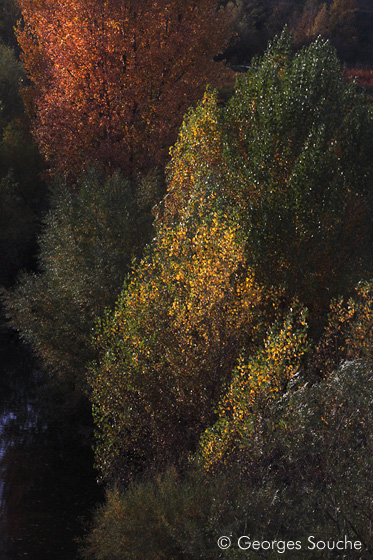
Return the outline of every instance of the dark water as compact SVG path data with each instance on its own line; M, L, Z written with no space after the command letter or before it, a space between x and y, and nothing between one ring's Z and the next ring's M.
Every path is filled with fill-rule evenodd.
M81 537L96 503L101 498L101 491L96 483L96 475L92 467L92 453L89 445L84 445L61 424L55 421L51 422L45 406L45 383L28 353L16 339L7 335L0 335L0 560L11 560L27 559L34 560L74 560L79 557L77 538Z

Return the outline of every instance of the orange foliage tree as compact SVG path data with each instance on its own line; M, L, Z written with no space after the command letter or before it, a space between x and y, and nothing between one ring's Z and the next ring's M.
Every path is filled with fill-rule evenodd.
M213 57L221 51L231 33L231 20L224 9L218 9L216 0L161 0L155 3L148 0L63 0L19 0L24 24L18 29L18 39L23 52L22 58L31 82L26 97L34 117L34 134L53 171L76 173L91 160L100 161L108 169L119 166L126 170L163 163L186 108L200 98L207 83L218 84L224 73L222 63L214 62Z

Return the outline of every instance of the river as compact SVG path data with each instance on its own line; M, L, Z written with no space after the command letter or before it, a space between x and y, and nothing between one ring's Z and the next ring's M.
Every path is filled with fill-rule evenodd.
M77 541L83 534L95 505L101 498L102 491L96 483L96 475L92 466L93 461L92 452L89 445L84 445L60 423L51 420L45 405L45 382L29 353L14 336L3 334L0 338L0 553L1 560L17 560L22 559L39 560L75 560L78 556L79 545Z

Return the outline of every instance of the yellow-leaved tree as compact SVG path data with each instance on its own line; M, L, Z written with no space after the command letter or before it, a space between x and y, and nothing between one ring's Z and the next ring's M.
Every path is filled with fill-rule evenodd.
M159 229L151 251L140 264L120 297L115 310L99 324L95 339L102 357L91 373L92 398L99 439L97 461L105 476L125 476L127 470L159 468L169 462L180 461L196 448L201 433L214 419L214 409L220 398L223 385L229 379L243 343L248 347L260 329L258 308L266 303L251 271L247 266L240 228L231 217L217 210L206 213L206 208L200 200L195 200L194 209L186 220L171 228L165 225Z
M261 348L252 356L241 355L230 384L218 407L218 419L212 427L208 428L201 439L200 456L204 467L208 470L226 465L234 459L247 467L262 454L266 439L269 440L276 425L276 419L269 407L275 400L281 398L290 380L299 370L308 347L307 336L306 310L296 302L282 321L278 321L270 328Z

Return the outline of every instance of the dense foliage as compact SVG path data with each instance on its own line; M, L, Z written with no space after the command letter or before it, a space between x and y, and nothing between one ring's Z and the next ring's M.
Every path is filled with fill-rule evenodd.
M140 264L119 299L116 309L101 322L95 336L101 357L90 376L95 417L99 430L98 463L105 476L121 478L126 471L138 472L180 460L193 450L204 428L211 424L224 385L228 382L227 407L246 417L250 407L256 408L273 393L281 393L299 367L305 350L304 310L297 319L287 315L287 307L295 297L308 304L314 332L320 329L332 294L352 289L353 273L367 272L371 262L359 261L373 232L357 228L358 219L365 226L370 223L368 188L371 180L371 149L367 134L373 123L371 115L353 86L345 85L335 53L321 40L292 56L289 36L285 33L246 76L237 80L236 92L225 106L219 105L215 94L207 94L197 109L189 114L182 128L169 165L169 184L163 207L158 214L157 233L147 257ZM226 446L224 438L220 427L215 439L220 447ZM229 387L234 370L240 383L235 389ZM243 409L235 400L235 394L246 403Z
M173 158L169 166L169 185L165 205L164 219L166 223L182 220L196 189L212 193L234 209L245 232L247 257L260 281L285 287L288 298L298 296L312 312L320 312L314 308L327 304L329 298L354 285L371 264L364 256L369 253L372 231L371 212L372 146L369 140L373 124L370 110L353 85L346 86L335 51L321 39L292 56L290 37L285 34L268 49L261 60L254 60L252 68L243 76L237 79L235 93L225 106L220 105L216 96L208 93L198 108L185 120L177 142L172 151Z
M294 54L291 49L291 37L285 32L237 83L234 93L226 103L209 90L198 107L186 116L168 168L168 193L157 211L156 234L146 256L134 270L114 309L98 325L95 336L100 358L91 368L90 379L95 419L98 429L97 463L106 478L121 485L131 476L135 483L126 490L113 490L98 514L85 551L86 558L140 558L145 552L152 557L186 559L203 558L242 558L248 553L233 546L229 552L220 552L215 541L221 534L263 536L267 539L300 540L311 534L332 538L347 534L361 540L366 549L359 558L367 558L372 542L364 520L372 519L370 469L371 464L372 290L370 282L360 283L353 297L353 285L359 278L370 275L372 153L369 142L373 115L354 85L346 85L335 52L321 39ZM145 525L150 540L130 541ZM301 558L313 558L304 549ZM275 558L278 550L263 556Z
M373 113L365 94L337 59L354 60L359 54L361 25L356 0L238 0L234 2L211 0L125 0L21 0L0 0L0 56L0 283L10 285L21 266L35 271L21 273L16 286L3 293L10 325L32 346L54 382L53 405L78 427L85 410L92 405L96 431L96 464L108 488L106 502L98 509L83 554L89 560L187 560L249 557L235 545L240 534L281 543L317 537L358 539L364 544L358 560L372 557L372 472L373 214ZM19 90L21 84L37 144L49 162L50 204L39 238L37 267L32 258L41 213L46 207L41 159L32 141ZM232 86L221 60L251 63ZM18 61L8 22L20 16L18 36L27 73ZM290 29L271 42L263 56L250 57L287 22ZM216 544L220 535L231 535L233 547L223 552ZM279 543L274 549L260 551L261 557L273 559L284 553ZM235 19L238 37L222 55ZM303 549L291 557L314 560L314 553ZM338 558L334 551L322 553L324 559ZM369 70L359 72L369 86Z
M134 257L139 253L147 240L151 230L148 207L156 190L157 178L150 177L139 184L117 172L110 179L92 170L81 177L74 192L66 184L59 182L54 185L51 209L45 220L44 229L40 238L39 273L22 275L15 290L8 292L6 299L7 310L13 327L20 331L21 336L33 346L49 371L65 386L69 394L80 398L86 390L85 368L95 355L91 343L91 332L96 318L100 316L106 307L113 305Z
M316 552L307 550L308 535L315 535L315 540L341 540L346 535L363 543L361 552L350 552L350 556L363 560L371 557L373 544L369 526L373 519L371 470L373 446L372 433L372 401L373 378L371 366L356 361L346 363L321 382L311 386L299 375L295 377L286 395L267 407L267 421L272 420L271 429L265 427L264 418L254 437L247 437L236 452L239 462L231 460L221 472L209 475L191 471L186 477L177 476L172 470L151 481L129 487L125 492L113 491L109 493L106 504L97 512L95 526L87 542L85 558L105 560L141 560L145 553L151 558L186 560L225 558L246 559L249 551L239 549L237 542L240 535L249 535L252 540L277 542L272 551L261 550L261 558L274 559L286 552L286 543L299 540L302 550L287 552L292 558L314 560ZM233 546L226 551L218 550L217 539L223 535L229 535ZM324 559L341 558L341 551L322 551Z
M96 337L100 361L93 369L90 381L92 387L95 419L100 429L100 444L97 458L105 476L121 476L121 472L159 468L159 465L181 460L196 447L201 430L212 419L214 404L220 396L222 384L227 380L243 341L252 338L258 325L257 313L261 303L261 290L247 266L238 230L228 216L215 214L200 217L196 207L197 216L189 223L182 224L172 229L164 228L153 244L151 253L141 263L132 279L120 296L115 311L101 322Z
M352 60L355 55L355 49L357 45L357 37L358 31L356 23L356 17L357 5L356 0L334 0L330 3L325 2L321 3L316 1L308 0L305 5L301 15L295 26L295 39L296 43L301 44L309 42L320 35L331 40L333 44L344 61Z
M213 57L222 50L231 33L229 13L218 6L217 0L163 0L155 3L149 0L123 2L116 0L55 0L48 2L41 0L19 0L24 24L17 35L23 51L22 58L32 83L26 94L34 119L33 129L36 140L55 171L69 174L78 172L92 160L98 161L108 170L119 166L128 172L164 162L185 110L200 98L208 81L217 84L222 71L221 63L215 63Z

